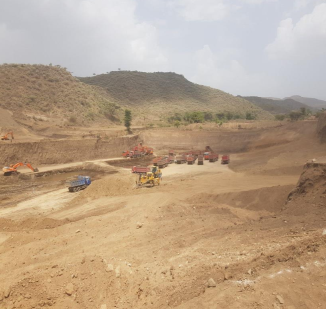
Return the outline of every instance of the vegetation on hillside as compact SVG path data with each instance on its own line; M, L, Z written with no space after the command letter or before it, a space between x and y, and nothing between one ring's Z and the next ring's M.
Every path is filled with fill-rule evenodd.
M40 113L65 118L73 124L82 121L92 121L98 118L106 116L112 120L116 119L120 108L117 104L112 102L107 94L100 88L87 85L71 75L66 69L59 66L32 65L20 64L5 64L0 66L0 106L15 111L22 109L26 112Z
M247 112L261 119L273 119L271 115L243 98L236 97L219 90L208 87L195 84L187 80L181 75L173 73L164 73L160 72L154 73L149 73L121 71L89 77L80 78L81 81L90 85L102 87L116 103L132 110L134 114L140 116L148 114L164 116L165 120L173 112L184 114L188 112L194 112L198 111L215 113L222 112L228 112L241 115L241 118L245 118Z
M298 102L290 98L289 98L282 100L277 100L259 97L253 96L249 96L251 97L241 97L251 102L264 110L269 112L273 114L288 114L295 110L297 111L301 109L302 108L311 109L308 105Z

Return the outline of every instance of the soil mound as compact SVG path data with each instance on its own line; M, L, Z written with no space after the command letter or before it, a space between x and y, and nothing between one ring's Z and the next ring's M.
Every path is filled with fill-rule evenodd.
M101 197L120 196L135 194L134 187L135 189L135 179L136 181L135 175L129 175L118 173L120 174L111 175L101 179L94 181L86 190L82 191L80 195L73 201L76 202L82 202L91 199L96 199Z
M319 210L324 211L326 207L325 199L326 199L326 163L308 163L304 166L304 170L300 177L295 189L291 191L288 197L286 209L288 213L289 212L294 215L301 215L306 212L315 213Z

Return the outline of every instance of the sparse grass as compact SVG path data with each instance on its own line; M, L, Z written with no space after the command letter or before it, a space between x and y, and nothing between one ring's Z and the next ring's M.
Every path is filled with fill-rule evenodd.
M92 77L80 78L81 81L90 85L102 87L113 100L120 105L131 109L134 115L141 117L145 111L146 114L158 115L166 119L169 114L177 112L182 113L198 111L209 112L215 113L228 111L244 115L248 112L255 115L260 119L271 119L273 118L269 113L264 111L250 102L242 98L236 97L219 90L191 83L182 76L174 73L146 73L138 72L119 71L106 74L97 75Z
M60 116L65 115L70 123L69 117L77 114L81 123L86 120L91 121L95 120L97 115L100 115L101 107L102 102L110 103L110 98L105 94L103 90L82 83L63 68L56 66L34 65L8 64L0 65L0 106L15 111L22 108L26 111L40 112ZM101 116L104 120L104 115Z

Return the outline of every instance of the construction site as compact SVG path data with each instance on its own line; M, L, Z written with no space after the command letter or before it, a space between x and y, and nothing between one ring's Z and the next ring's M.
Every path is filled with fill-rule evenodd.
M117 134L117 130L107 130L108 139L99 138L104 130L85 136L83 128L76 128L65 135L56 129L56 137L45 138L13 125L12 133L0 142L0 155L3 171L0 182L0 309L19 308L174 308L325 308L326 298L325 266L326 262L325 188L326 158L325 137L326 119L323 115L319 120L242 125L228 128L215 128L185 130L168 128L160 128L135 131L132 135Z

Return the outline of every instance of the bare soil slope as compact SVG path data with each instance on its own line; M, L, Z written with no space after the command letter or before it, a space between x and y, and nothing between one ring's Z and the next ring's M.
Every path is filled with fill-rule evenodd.
M316 137L316 122L302 122L265 130L247 145L245 153L232 155L230 166L205 161L204 165L172 165L163 170L163 184L151 188L135 189L134 177L129 170L117 167L108 170L88 167L87 173L99 173L89 188L75 194L68 192L59 179L48 181L42 177L43 187L29 183L31 190L23 192L24 200L10 200L0 208L0 307L9 308L118 308L122 309L167 308L227 308L264 309L323 308L326 301L325 291L326 259L325 165L315 163L305 165L303 173L291 170L317 153L325 156L326 152ZM244 146L235 138L240 150ZM180 142L181 134L176 139L175 146ZM11 184L4 182L4 187L10 188Z

